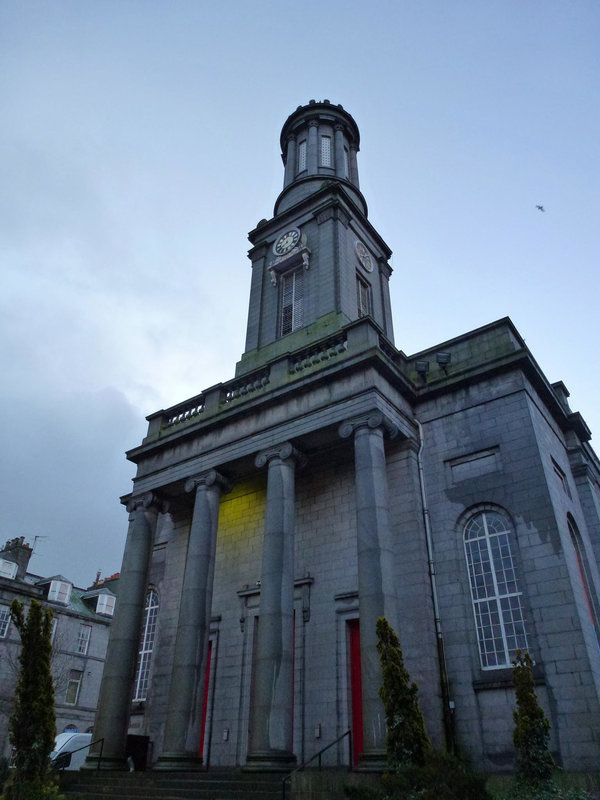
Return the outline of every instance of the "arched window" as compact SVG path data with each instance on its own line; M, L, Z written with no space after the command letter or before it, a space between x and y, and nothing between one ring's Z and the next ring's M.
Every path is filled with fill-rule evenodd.
M581 536L574 520L570 514L567 517L569 531L575 554L579 574L585 597L587 608L599 642L600 644L600 613L597 595L595 591L591 577L589 564Z
M133 701L142 701L146 699L149 683L151 659L155 640L159 605L157 592L151 588L146 595L146 603L138 656L134 685Z
M517 649L528 649L521 597L510 542L512 528L508 519L497 511L488 510L477 513L467 521L464 531L464 542L482 669L511 667Z

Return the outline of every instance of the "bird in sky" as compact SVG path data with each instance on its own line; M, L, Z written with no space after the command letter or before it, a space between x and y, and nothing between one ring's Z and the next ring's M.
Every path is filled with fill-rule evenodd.
M543 205L536 205L536 208L541 212L545 212L545 209Z

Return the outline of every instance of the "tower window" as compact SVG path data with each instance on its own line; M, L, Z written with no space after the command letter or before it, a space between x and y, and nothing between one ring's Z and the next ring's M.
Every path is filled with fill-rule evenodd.
M302 267L300 267L281 276L281 335L285 335L301 327L303 323L304 275Z
M142 701L146 699L149 683L151 659L155 641L159 603L157 591L151 590L147 592L142 632L138 655L138 659L134 683L134 701Z
M331 160L331 136L321 136L321 166L328 167L332 167Z
M298 152L297 156L298 162L298 173L306 170L307 166L306 162L307 148L307 144L306 139L298 143Z
M349 177L349 155L348 150L345 146L344 149L344 176L347 180Z
M472 516L464 528L464 542L482 669L510 667L518 649L528 649L521 599L522 594L518 587L516 570L511 550L510 538L512 534L511 525L505 516L495 511L485 511Z
M358 316L359 318L370 315L372 313L371 304L371 292L370 287L362 278L357 275L356 281L357 289L357 302Z

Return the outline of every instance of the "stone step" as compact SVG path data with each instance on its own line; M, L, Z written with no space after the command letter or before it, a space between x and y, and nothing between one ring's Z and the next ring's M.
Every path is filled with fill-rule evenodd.
M282 794L282 774L228 772L192 773L141 772L133 773L81 772L63 772L60 777L61 790L67 797L72 796L82 800L136 800L224 800L279 800Z

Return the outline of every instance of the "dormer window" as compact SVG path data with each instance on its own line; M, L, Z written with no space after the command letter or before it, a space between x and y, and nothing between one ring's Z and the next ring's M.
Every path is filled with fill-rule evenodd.
M66 605L69 601L72 587L71 583L53 580L51 581L48 593L48 600L61 603Z
M112 617L114 613L115 603L116 598L112 595L104 594L99 594L97 600L96 613Z
M16 575L18 567L16 563L8 561L4 559L0 559L0 577L10 579L14 579Z

